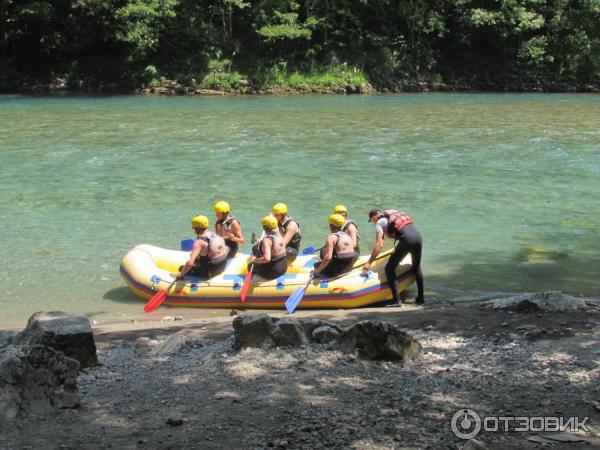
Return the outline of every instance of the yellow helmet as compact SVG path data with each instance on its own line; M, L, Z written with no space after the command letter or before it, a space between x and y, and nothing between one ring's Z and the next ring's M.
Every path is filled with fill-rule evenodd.
M347 208L343 205L339 204L334 207L332 211L333 214L340 213L346 213L347 215L348 211Z
M208 228L209 224L209 220L206 216L200 215L198 215L193 217L191 223L193 228Z
M276 203L272 208L272 213L275 214L287 214L288 209L286 204L282 203Z
M329 216L328 220L329 224L334 226L337 228L342 228L345 223L346 220L342 215L338 214L333 214Z
M266 227L270 229L274 229L278 228L278 222L276 218L272 215L265 215L261 220L261 224Z
M213 208L216 214L217 213L228 213L230 210L230 206L228 202L224 201L218 201L218 202L214 204Z

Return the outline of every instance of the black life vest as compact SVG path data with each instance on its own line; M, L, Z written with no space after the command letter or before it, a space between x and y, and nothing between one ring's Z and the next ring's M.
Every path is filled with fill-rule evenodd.
M215 223L220 224L221 224L225 231L229 232L231 223L235 220L236 221L240 224L242 223L234 216L230 216L225 220L220 220Z
M297 250L299 249L301 239L300 226L298 222L293 218L288 216L284 222L280 224L279 228L283 237L285 233L288 226L291 221L295 222L298 226L298 232L293 236L288 244L288 247L291 247Z

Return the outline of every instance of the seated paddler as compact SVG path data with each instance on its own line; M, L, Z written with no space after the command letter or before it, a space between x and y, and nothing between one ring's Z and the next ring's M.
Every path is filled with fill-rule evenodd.
M285 273L287 269L286 249L283 238L279 232L277 219L271 215L266 215L261 221L264 233L262 238L254 244L252 249L253 255L249 260L249 264L254 264L254 273L266 279L274 279L279 277Z
M353 247L352 239L350 235L342 230L345 223L345 218L339 214L333 214L329 216L328 221L331 233L327 237L325 245L322 249L321 254L322 260L316 264L313 271L313 275L317 275L322 274L330 278L341 275L351 270L359 255Z
M207 217L202 215L197 215L192 218L192 227L197 236L192 248L190 258L181 268L177 278L180 279L187 275L191 275L203 278L211 278L220 274L224 271L227 262L227 258L230 251L223 238L208 229L209 225L209 221Z
M236 254L240 245L245 243L245 241L240 221L237 218L230 214L230 206L228 202L224 201L218 201L213 207L216 216L215 231L218 235L224 238L226 244L230 250L228 257L233 258Z
M272 213L278 222L279 231L284 241L284 244L286 248L287 255L290 259L294 259L298 255L301 239L300 224L292 217L288 216L288 209L286 204L282 203L276 203L272 208Z

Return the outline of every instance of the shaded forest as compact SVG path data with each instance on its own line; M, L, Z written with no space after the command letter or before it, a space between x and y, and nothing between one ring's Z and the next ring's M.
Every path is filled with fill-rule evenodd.
M175 80L187 86L220 89L256 89L277 85L301 86L317 82L336 83L351 79L356 83L368 82L377 89L403 90L412 83L420 82L463 89L502 90L597 90L600 83L600 0L307 0L302 2L279 0L56 0L51 1L0 0L0 91L29 90L51 85L58 77L67 88L86 90L129 90L160 85L166 79Z

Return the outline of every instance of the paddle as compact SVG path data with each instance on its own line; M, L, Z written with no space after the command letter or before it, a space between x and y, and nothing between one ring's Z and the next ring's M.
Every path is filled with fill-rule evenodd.
M309 246L311 247L307 247L302 250L302 254L305 255L313 254L316 250L315 247Z
M307 288L314 277L314 275L311 275L308 280L306 284L297 288L296 289L285 302L285 306L289 314L291 314L294 312L301 301Z
M175 278L172 283L168 286L166 290L161 291L156 294L146 303L143 310L147 313L151 312L155 310L163 303L167 296L169 291L173 286L177 280L177 278Z
M247 293L249 289L252 276L253 273L254 263L252 263L244 281L244 283L240 292L240 298L242 303L245 303L247 295Z

